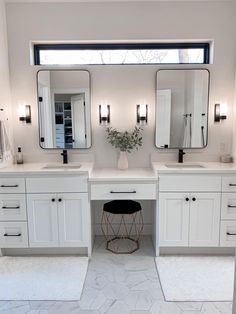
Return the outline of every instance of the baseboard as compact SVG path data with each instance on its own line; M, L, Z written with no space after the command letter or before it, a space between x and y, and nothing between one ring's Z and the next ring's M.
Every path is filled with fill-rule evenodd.
M82 255L86 255L87 257L88 252L87 248L10 248L8 249L2 249L2 255L11 256L24 256L31 255L29 256L46 255Z
M196 247L192 248L186 247L160 247L159 254L162 255L234 255L235 253L235 249L233 248L212 247Z

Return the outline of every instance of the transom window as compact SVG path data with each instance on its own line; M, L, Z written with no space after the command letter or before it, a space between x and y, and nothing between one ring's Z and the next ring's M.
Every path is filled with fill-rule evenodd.
M162 44L158 43L154 44L138 43L134 44L119 44L116 43L112 44L40 44L34 46L35 65L104 65L147 64L205 64L209 63L209 43L169 43Z

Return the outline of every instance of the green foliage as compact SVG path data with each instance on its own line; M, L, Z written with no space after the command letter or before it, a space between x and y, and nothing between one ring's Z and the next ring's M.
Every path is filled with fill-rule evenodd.
M124 132L120 132L115 129L111 127L106 128L107 135L107 139L110 144L116 148L120 149L120 151L125 152L131 153L131 151L135 149L138 150L138 148L142 146L142 133L141 135L142 128L138 127L135 126L134 130L130 132L126 131Z

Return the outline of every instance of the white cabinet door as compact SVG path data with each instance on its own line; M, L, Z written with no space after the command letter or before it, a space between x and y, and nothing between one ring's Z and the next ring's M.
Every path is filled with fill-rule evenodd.
M160 193L159 203L160 213L159 211L160 227L160 246L188 246L189 221L189 207L190 205L189 194L185 193Z
M87 220L89 207L88 204L88 197L87 193L67 193L58 195L58 208L59 230L59 246L64 247L69 247L88 246L88 237L87 235L89 230L88 229L90 224Z
M190 195L190 219L189 246L201 247L206 246L218 246L219 244L220 215L220 193L197 193Z
M58 247L58 223L57 206L57 202L56 195L52 194L30 194L27 196L28 216L29 240L30 247Z

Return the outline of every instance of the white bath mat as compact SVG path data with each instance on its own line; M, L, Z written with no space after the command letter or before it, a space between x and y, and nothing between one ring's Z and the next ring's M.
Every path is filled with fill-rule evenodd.
M61 300L66 301L75 300L79 300L81 295L86 275L88 264L88 257L0 257L0 300Z
M203 256L196 256L192 257L186 256L165 256L165 257L156 257L156 263L163 291L166 301L232 301L233 297L234 267L234 258L232 257L213 256L209 257Z

